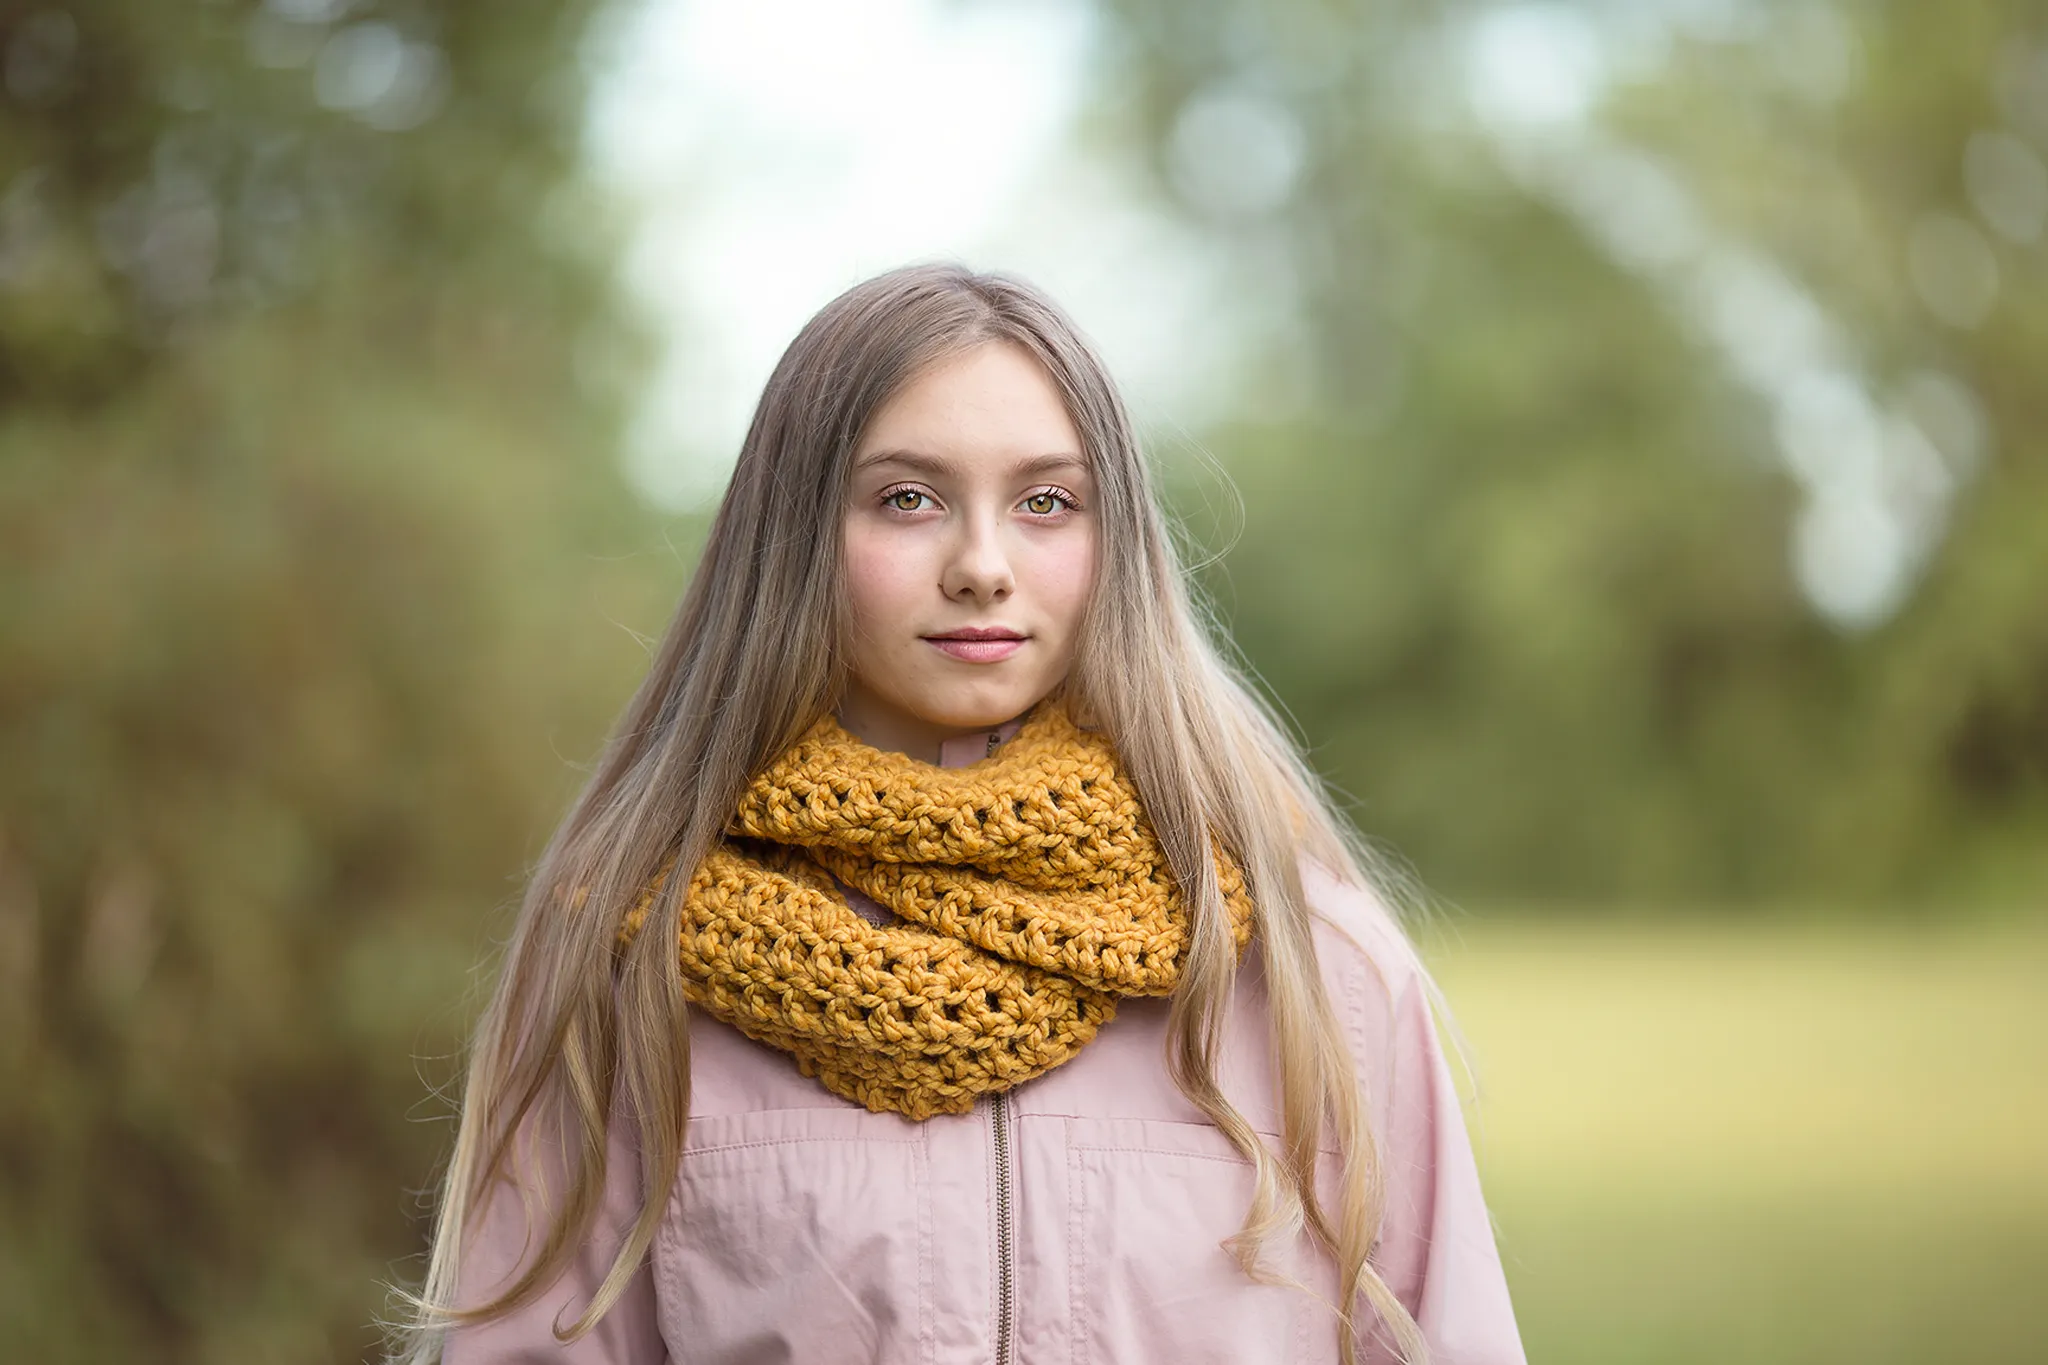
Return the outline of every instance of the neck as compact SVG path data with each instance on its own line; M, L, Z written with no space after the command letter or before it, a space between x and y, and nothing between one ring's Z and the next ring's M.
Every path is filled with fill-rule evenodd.
M850 686L835 715L842 728L865 744L878 750L898 753L926 763L940 764L944 744L953 738L995 730L1013 717L1003 717L982 723L942 724L906 713L855 687Z

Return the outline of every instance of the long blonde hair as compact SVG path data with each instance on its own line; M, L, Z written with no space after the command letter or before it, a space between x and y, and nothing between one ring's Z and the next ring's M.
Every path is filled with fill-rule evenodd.
M1321 983L1297 858L1303 853L1362 886L1372 857L1339 816L1282 727L1222 653L1193 601L1122 400L1098 356L1058 305L1023 280L940 262L892 270L850 288L810 319L783 355L763 391L697 571L643 681L530 879L495 990L473 1037L455 1149L443 1182L425 1285L411 1305L394 1359L431 1362L448 1327L493 1318L528 1303L559 1277L590 1227L604 1183L609 1116L627 1113L640 1129L643 1205L599 1290L562 1339L582 1335L613 1306L648 1252L677 1178L690 1096L690 1042L675 943L684 877L669 877L646 926L622 952L614 947L621 915L669 852L694 867L717 838L749 781L836 702L843 673L839 540L851 458L871 416L910 379L940 360L987 341L1014 342L1037 358L1065 400L1096 478L1101 557L1065 692L1115 743L1192 910L1192 939L1168 1020L1171 1077L1255 1167L1255 1196L1231 1250L1252 1278L1280 1282L1258 1259L1265 1243L1306 1227L1337 1263L1342 1360L1355 1360L1355 1301L1362 1292L1410 1362L1427 1358L1420 1330L1367 1259L1384 1213L1383 1173L1356 1073ZM1237 963L1210 853L1212 836L1238 857L1255 896L1281 1086L1284 1150L1276 1156L1220 1091L1214 1071ZM493 1301L461 1308L454 1302L465 1243L496 1179L512 1173L516 1134L533 1122L568 1135L564 1189L546 1200L521 1183L530 1210L545 1205L547 1235ZM1314 1176L1325 1123L1333 1125L1344 1168L1335 1218L1319 1204Z

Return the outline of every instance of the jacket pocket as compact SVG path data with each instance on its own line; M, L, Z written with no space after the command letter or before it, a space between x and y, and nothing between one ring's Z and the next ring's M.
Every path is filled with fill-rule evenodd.
M1073 1364L1285 1362L1315 1365L1338 1359L1334 1317L1304 1289L1253 1282L1222 1243L1240 1230L1252 1203L1254 1168L1212 1125L1157 1120L1069 1118L1068 1123L1069 1282ZM1328 1276L1316 1274L1305 1237L1269 1242L1261 1264L1302 1281L1317 1294L1329 1294Z
M663 1330L674 1358L689 1365L756 1365L827 1360L889 1365L930 1360L932 1336L926 1317L931 1273L928 1150L920 1128L896 1116L851 1109L819 1108L711 1116L690 1121L678 1180L657 1239L655 1272Z

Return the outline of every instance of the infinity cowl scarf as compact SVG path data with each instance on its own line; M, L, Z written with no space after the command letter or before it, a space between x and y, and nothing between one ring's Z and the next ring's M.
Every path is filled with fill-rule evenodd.
M749 786L721 840L693 876L682 907L678 949L686 999L750 1037L793 1054L802 1073L875 1112L895 1111L915 1120L969 1111L981 1094L1008 1089L1070 1059L1114 1014L1119 997L1168 995L1178 981L1190 918L1134 790L1105 737L1079 726L1057 700L1041 703L1008 742L971 767L946 768L872 748L826 715ZM1239 867L1219 850L1216 869L1240 958L1252 935L1252 905ZM621 942L637 935L673 866L671 857L624 918ZM879 927L852 909L840 886L855 888L901 918Z

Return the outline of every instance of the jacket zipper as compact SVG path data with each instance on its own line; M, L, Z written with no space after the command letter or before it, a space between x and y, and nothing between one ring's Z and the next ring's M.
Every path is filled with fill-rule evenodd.
M1004 1091L992 1095L991 1110L997 1176L996 1227L998 1246L998 1300L995 1351L995 1365L1010 1365L1014 1291L1012 1198L1009 1141L1008 1097ZM1000 743L999 733L990 732L987 742L987 754L992 757Z
M996 1227L998 1243L998 1306L995 1365L1011 1365L1011 1322L1014 1302L1013 1231L1008 1104L1007 1094L999 1092L992 1097L991 1107L997 1175L996 1202Z

